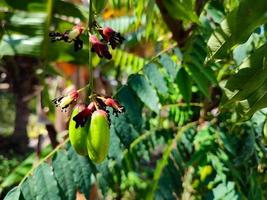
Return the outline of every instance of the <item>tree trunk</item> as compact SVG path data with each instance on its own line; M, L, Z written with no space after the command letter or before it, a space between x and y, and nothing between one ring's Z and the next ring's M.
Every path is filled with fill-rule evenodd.
M4 57L3 61L5 70L6 70L9 84L10 84L11 92L14 92L16 113L15 118L14 132L12 136L5 141L8 142L7 146L20 153L24 153L28 151L28 144L29 140L27 134L27 128L29 113L28 104L29 100L34 96L35 87L38 85L38 80L35 72L39 64L39 60L35 58L24 56L16 56L14 57Z
M27 101L23 101L21 96L17 94L16 96L15 103L16 112L15 119L15 123L14 132L12 136L12 138L13 148L22 153L26 151L27 149L29 140L27 134L27 127L29 114L29 110L27 106Z

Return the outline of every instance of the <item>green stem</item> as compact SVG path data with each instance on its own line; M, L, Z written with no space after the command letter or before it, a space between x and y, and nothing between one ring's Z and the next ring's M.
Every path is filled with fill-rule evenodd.
M90 97L93 93L93 74L92 57L92 51L91 53L92 44L90 42L90 35L92 32L93 13L92 4L92 0L90 0L89 3L89 8L88 25L88 33L89 45L88 54L89 58L88 62L89 66L90 80L89 84L90 86L90 91L89 95Z
M77 90L78 93L83 91L85 89L89 87L90 89L90 83L87 84L87 85Z
M199 107L203 107L203 104L201 103L193 102L187 103L179 102L181 103L172 104L168 104L164 105L161 107L162 109L172 107L185 107L190 106Z
M44 34L43 49L42 56L44 60L45 64L44 62L45 66L47 63L47 56L48 48L49 38L48 33L49 35L49 30L51 22L52 17L53 5L53 0L47 0L47 8L46 12L47 16L44 28Z

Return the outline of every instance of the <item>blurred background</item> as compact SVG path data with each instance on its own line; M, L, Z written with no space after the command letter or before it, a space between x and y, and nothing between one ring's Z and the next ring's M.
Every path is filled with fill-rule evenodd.
M40 199L47 199L47 193L58 194L51 199L212 199L266 199L267 193L267 148L266 102L264 97L266 89L266 38L267 6L265 0L187 0L176 1L150 0L145 1L129 0L93 0L95 18L102 27L108 26L121 33L126 39L119 49L111 50L112 60L101 59L93 54L93 74L89 73L88 58L89 45L87 31L81 37L84 43L82 51L74 52L73 43L58 42L52 43L48 35L52 31L64 32L79 24L88 27L88 0L0 0L0 200L23 179L23 184L19 186L20 198L29 199L37 199L39 189L46 183L38 173L38 163L68 137L67 127L72 108L63 113L51 102L54 98L66 94L73 89L79 89L93 79L95 91L101 95L114 96L126 107L126 113L117 118L111 117L111 144L108 157L104 163L95 166L88 158L77 156L68 144L45 162L52 168L43 168L46 174L58 187L48 188ZM88 102L88 91L84 90L78 102ZM27 174L33 167L37 168L32 177ZM67 183L58 177L66 177ZM53 170L54 174L49 176L49 170ZM29 189L36 185L37 189Z
M87 26L88 10L88 1L64 1L58 0L38 1L33 0L13 1L0 1L0 21L1 25L0 34L0 54L1 58L0 65L0 98L1 104L0 113L0 168L1 198L10 187L18 183L31 168L33 164L46 155L61 142L67 135L67 127L71 109L66 112L62 112L53 105L52 100L57 97L64 94L73 89L77 89L86 85L90 78L94 79L95 91L103 95L112 95L116 89L126 82L128 75L141 69L146 59L154 55L156 50L151 41L156 41L155 33L144 30L145 18L140 14L137 18L132 8L127 7L126 2L102 2L108 5L97 12L97 21L103 26L109 26L124 35L126 40L121 49L113 51L113 61L102 60L94 55L93 59L94 73L90 76L88 65L88 36L86 32L82 37L84 45L83 51L75 52L72 44L61 42L51 43L47 33L51 31L65 32L77 24ZM85 91L79 101L87 102ZM16 168L15 173L11 174Z

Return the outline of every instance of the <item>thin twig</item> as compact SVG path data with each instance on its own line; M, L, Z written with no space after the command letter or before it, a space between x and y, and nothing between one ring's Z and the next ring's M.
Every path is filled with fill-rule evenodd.
M175 107L185 107L190 106L199 107L203 107L203 104L201 103L194 102L186 103L180 102L182 103L171 104L167 104L162 106L161 108L164 109L162 108Z

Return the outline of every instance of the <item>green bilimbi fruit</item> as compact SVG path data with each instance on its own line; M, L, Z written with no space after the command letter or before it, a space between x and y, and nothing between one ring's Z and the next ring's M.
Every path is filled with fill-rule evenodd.
M77 128L75 127L76 123L73 119L73 117L77 115L81 110L83 107L84 109L84 105L77 105L73 110L70 120L69 125L69 136L72 146L77 153L81 155L87 155L87 147L86 140L89 128L90 123L88 122L83 126L85 127L79 127Z
M93 162L98 163L102 162L106 157L108 153L110 138L110 131L107 114L104 110L97 110L92 114L89 132L87 136L87 146L88 154L90 158Z

